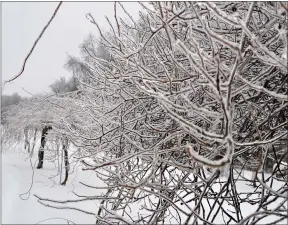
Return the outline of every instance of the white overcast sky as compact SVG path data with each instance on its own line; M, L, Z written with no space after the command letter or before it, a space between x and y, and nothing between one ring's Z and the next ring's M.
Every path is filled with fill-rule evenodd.
M33 94L49 91L49 85L62 76L67 77L71 75L63 66L67 58L67 54L77 56L79 55L79 45L90 32L98 36L98 32L95 26L88 21L85 17L86 13L91 13L102 28L109 30L109 26L106 21L105 14L114 22L114 2L63 2L56 16L37 45L33 53L28 60L24 73L17 79L11 83L6 84L4 89L3 94L10 94L17 92L23 96L30 96L26 92L22 90L22 87ZM2 26L2 72L1 74L2 82L12 77L20 71L24 59L30 50L34 42L52 15L59 2L2 2L2 16L1 20ZM123 4L128 12L134 17L138 17L141 6L135 2L124 2ZM117 4L117 16L121 17L125 17L123 10Z

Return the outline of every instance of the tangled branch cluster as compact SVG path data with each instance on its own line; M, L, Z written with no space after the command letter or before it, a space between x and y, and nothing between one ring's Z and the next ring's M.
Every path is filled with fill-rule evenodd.
M98 29L101 36L100 44L110 53L107 59L99 58L92 42L82 45L82 60L74 59L72 69L80 83L79 91L75 94L61 99L63 110L53 118L57 132L64 134L79 150L77 158L83 162L83 170L93 170L105 186L82 184L89 188L103 189L103 196L83 196L72 202L101 200L98 211L89 212L79 208L60 205L68 203L39 197L39 202L49 207L74 209L95 216L98 224L147 224L166 223L193 224L201 223L210 224L217 223L257 224L268 218L272 225L287 218L287 178L283 172L279 178L274 176L282 162L287 162L287 114L288 110L287 59L287 10L278 2L201 3L189 2L159 2L144 6L145 12L141 13L139 21L135 21L125 10L131 21L120 20L120 29L116 31L107 17L112 33L104 34L90 13L86 16ZM256 170L254 180L246 175ZM246 187L252 180L255 187ZM243 209L248 206L252 208L248 213Z

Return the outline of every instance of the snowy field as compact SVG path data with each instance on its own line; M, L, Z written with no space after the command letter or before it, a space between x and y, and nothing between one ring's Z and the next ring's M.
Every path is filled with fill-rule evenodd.
M93 173L87 172L83 173L79 168L75 168L75 173L70 176L66 186L59 185L59 176L52 178L57 172L54 164L44 161L44 170L34 170L34 180L30 195L27 200L22 200L19 195L24 199L28 197L28 194L20 195L27 192L31 186L32 172L30 162L26 155L13 152L9 152L2 155L2 224L9 224L67 224L64 218L72 221L77 224L91 224L95 223L95 218L90 215L84 215L80 212L68 210L58 210L43 206L37 202L37 199L34 194L44 197L61 200L71 199L75 199L75 195L71 192L74 191L79 194L99 194L95 192L87 193L90 190L77 183L80 181L84 181L89 184L93 184L97 179ZM82 208L94 212L97 210L99 202L96 201L92 202L76 203ZM85 189L85 193L80 192ZM31 161L35 162L36 158Z
M95 220L94 216L88 215L74 210L62 209L63 210L46 207L37 202L37 198L33 194L46 198L61 200L76 199L75 195L71 192L75 191L79 195L101 195L101 190L90 189L79 184L80 181L96 186L105 186L95 175L93 172L83 172L79 167L75 168L75 173L70 176L66 186L59 185L59 176L55 177L57 173L56 167L53 163L45 161L43 170L34 170L34 177L33 184L30 195L25 194L29 189L31 185L32 175L32 171L29 159L26 154L13 151L2 153L2 224L67 224L67 222L79 224L95 224ZM101 200L97 201L91 201L83 203L77 203L69 206L74 206L92 212L97 212ZM242 212L244 217L256 209L257 205L250 205L246 203L241 205ZM247 186L247 182L238 182L236 187L245 192L253 192L252 186ZM215 224L223 224L223 218L221 217L215 219ZM133 207L131 214L136 216L139 206ZM274 215L264 219L266 223L275 219ZM283 184L280 182L275 182L273 187L277 189ZM35 157L31 160L34 164L37 159ZM279 202L284 200L280 199L275 203L275 207ZM165 221L167 222L178 223L175 221ZM284 224L284 220L278 224ZM250 174L246 171L245 176ZM228 205L222 205L228 208Z

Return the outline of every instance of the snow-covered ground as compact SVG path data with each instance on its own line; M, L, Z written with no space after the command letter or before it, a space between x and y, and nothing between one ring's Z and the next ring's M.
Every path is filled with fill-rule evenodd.
M68 220L72 221L77 224L95 224L95 220L94 216L88 215L74 210L62 209L62 210L46 207L37 202L37 198L33 195L36 194L44 198L55 199L59 200L76 199L75 195L71 192L74 191L81 195L97 195L101 194L101 190L90 189L79 184L80 181L96 186L105 186L95 175L93 172L83 172L79 167L75 169L75 173L70 176L66 186L59 185L59 176L53 178L57 172L56 166L53 163L44 161L44 169L40 170L34 169L33 183L29 198L27 194L21 195L30 189L32 178L32 172L30 161L26 153L22 153L18 151L10 151L2 154L2 224L66 224ZM85 201L87 202L74 204L72 205L91 212L96 212L101 201ZM256 209L257 205L252 206L246 203L241 205L243 216L248 215ZM253 192L252 187L247 186L246 182L237 182L237 190L245 190L245 192ZM139 207L134 206L131 215L136 215ZM224 223L221 216L214 221L216 223ZM265 222L273 221L273 216L265 218ZM277 189L283 184L275 182L275 189ZM36 158L33 158L31 163L35 164ZM244 176L251 176L247 172ZM193 202L190 206L193 207ZM229 206L222 205L229 208ZM282 221L281 224L286 221ZM21 196L24 200L20 198Z
M61 200L72 199L76 198L72 191L74 191L79 194L91 195L100 194L92 190L91 193L87 193L89 189L78 184L79 181L84 181L89 184L93 184L97 179L93 173L84 172L78 168L75 169L75 174L70 176L66 186L59 185L59 176L53 179L51 177L57 173L53 164L45 161L43 170L34 170L34 180L30 195L30 197L26 200L22 200L19 195L24 199L28 197L28 194L24 195L21 195L29 190L32 178L32 171L29 158L25 155L14 152L7 152L1 156L2 158L2 224L34 224L38 223L45 224L68 224L64 219L70 220L77 224L91 224L95 223L95 217L88 215L84 215L80 212L68 210L59 210L46 207L38 203L34 193L42 197ZM98 209L99 202L95 202L76 203L81 208L94 212ZM31 161L35 162L36 158ZM85 192L80 191L85 189Z

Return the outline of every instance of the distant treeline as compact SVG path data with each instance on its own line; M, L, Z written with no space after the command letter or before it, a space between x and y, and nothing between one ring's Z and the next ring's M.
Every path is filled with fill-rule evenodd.
M53 93L64 93L73 91L77 90L77 80L73 76L67 79L65 77L61 77L50 85L50 88ZM18 93L14 93L11 95L2 95L1 98L1 124L4 124L5 122L3 116L3 114L8 107L19 103L20 102L28 98L20 96Z
M1 98L1 109L3 109L5 107L10 106L16 104L17 104L25 98L21 97L18 93L14 93L11 95L2 95Z

